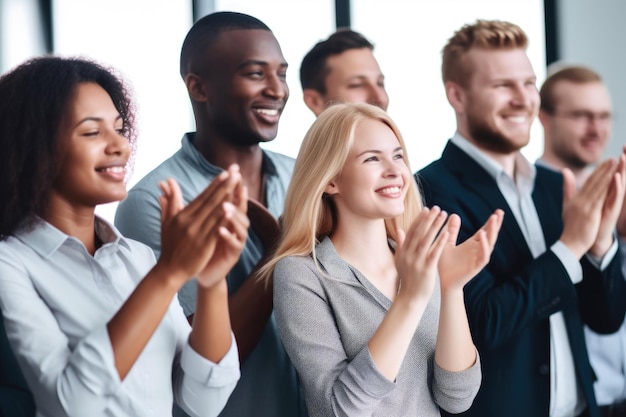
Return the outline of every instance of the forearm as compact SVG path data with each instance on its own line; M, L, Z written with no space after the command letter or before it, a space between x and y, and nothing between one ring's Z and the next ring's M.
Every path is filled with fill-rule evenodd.
M254 349L259 341L273 309L272 292L272 286L271 282L261 281L252 273L241 286L230 296L229 301L230 321L239 349L239 353L240 361L243 362Z
M447 290L442 290L438 332L435 353L435 362L442 368L448 371L457 372L467 369L475 363L476 359L476 353L469 328L464 302L462 289Z
M193 322L192 331L190 335L190 345L197 353L214 363L219 363L229 350L231 345L231 324L228 309L228 295L227 282L224 280L218 284L210 288L204 288L198 285L196 309Z
M410 300L406 300L399 295L396 299L387 313L376 331L368 343L370 354L379 371L392 382L396 378L416 329L422 317L428 302L428 299Z
M120 379L124 379L159 325L179 287L176 280L171 277L164 271L157 264L139 284L121 308L109 322L107 327L114 355L114 360Z

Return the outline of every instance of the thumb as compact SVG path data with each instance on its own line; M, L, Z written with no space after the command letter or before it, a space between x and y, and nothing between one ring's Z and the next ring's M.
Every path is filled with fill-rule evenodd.
M574 197L577 191L576 188L576 182L575 177L572 171L568 168L563 168L561 172L563 176L563 206L565 207L570 200Z

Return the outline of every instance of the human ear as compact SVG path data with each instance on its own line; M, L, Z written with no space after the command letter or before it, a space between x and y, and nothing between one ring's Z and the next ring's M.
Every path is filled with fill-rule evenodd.
M335 182L334 181L330 181L326 186L324 190L324 193L329 195L333 195L339 193L338 188Z
M326 103L324 99L318 91L311 89L303 89L303 99L308 108L317 116L325 109Z
M193 101L197 101L202 102L207 100L208 96L205 85L202 79L197 75L193 73L190 73L185 76L184 80L190 97Z
M444 86L447 98L450 104L457 113L464 113L465 96L465 92L463 88L458 84L451 81L447 81Z

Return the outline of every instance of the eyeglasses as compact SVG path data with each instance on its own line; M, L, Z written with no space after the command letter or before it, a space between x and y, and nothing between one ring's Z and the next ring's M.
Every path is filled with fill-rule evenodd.
M553 116L558 117L566 118L571 120L577 123L592 123L596 122L600 124L607 124L611 122L613 117L610 112L595 112L584 110L575 110L566 112L558 113L553 113Z

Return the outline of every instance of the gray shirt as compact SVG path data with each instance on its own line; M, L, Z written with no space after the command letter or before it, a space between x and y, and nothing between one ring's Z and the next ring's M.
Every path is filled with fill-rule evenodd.
M188 203L201 193L222 170L208 162L193 145L194 133L188 133L182 137L181 149L144 177L130 190L128 196L118 206L114 223L124 235L145 243L153 249L158 258L160 251L160 214L159 197L161 193L157 183L168 178L174 178L180 186L184 201ZM298 388L296 374L278 337L273 316L269 319L258 344L242 365L241 379L220 416L245 417L249 416L268 417L296 417L303 414L304 406ZM266 198L268 210L277 217L282 214L285 196L294 166L293 158L263 150L263 170L266 180ZM239 260L227 277L229 293L236 291L249 275L263 255L263 244L251 228ZM196 283L192 280L179 291L179 299L186 315L195 313Z
M368 342L382 321L392 302L384 295L363 275L340 258L329 238L325 238L316 246L316 257L324 273L319 270L311 256L296 256L284 258L277 264L274 275L274 305L279 334L298 372L303 386L310 417L353 416L412 416L427 417L440 415L439 407L453 413L465 411L470 407L481 383L480 360L467 370L460 372L450 372L438 367L434 360L440 305L440 290L438 284L419 324L395 381L390 381L378 371L368 349Z

